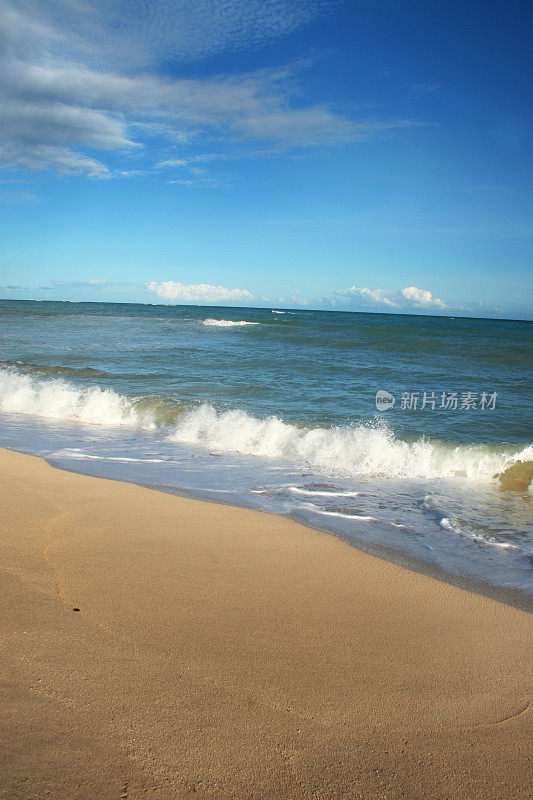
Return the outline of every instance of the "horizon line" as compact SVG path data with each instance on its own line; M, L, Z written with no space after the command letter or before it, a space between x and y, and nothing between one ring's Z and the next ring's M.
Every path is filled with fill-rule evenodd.
M23 298L12 298L0 297L0 303L11 302L59 303L104 305L148 306L166 308L197 308L249 310L274 310L307 313L356 314L387 316L418 317L454 319L465 319L508 322L533 322L533 311L530 317L502 317L470 316L459 313L454 314L394 311L378 311L351 309L327 309L269 305L261 306L235 306L186 303L158 303L138 301L90 300L70 300Z

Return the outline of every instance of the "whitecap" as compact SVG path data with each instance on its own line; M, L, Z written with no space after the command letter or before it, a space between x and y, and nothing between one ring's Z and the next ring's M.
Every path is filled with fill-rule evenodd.
M204 320L203 319L202 324L206 326L224 327L245 326L255 325L259 325L261 323L256 322L240 320L230 320L222 319L220 320L216 319L208 318Z

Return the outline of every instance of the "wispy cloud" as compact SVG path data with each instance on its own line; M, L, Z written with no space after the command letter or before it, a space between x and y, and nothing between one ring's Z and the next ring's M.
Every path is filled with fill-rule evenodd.
M146 289L161 299L168 302L201 303L216 303L241 301L250 301L253 296L247 289L237 288L228 288L220 285L204 284L184 284L170 280L162 282L151 281L145 284Z
M32 205L41 202L41 196L30 190L13 190L11 191L0 191L0 202L9 204L20 205Z
M55 280L51 282L51 287L39 287L42 288L87 288L100 289L114 287L123 287L133 285L128 282L118 281L111 281L99 279L88 279L90 280L70 281L57 281Z
M118 44L122 49L125 43L137 45L130 58L136 57L137 61L160 59L189 62L207 58L223 52L237 52L262 46L279 37L287 34L332 10L338 4L338 0L202 0L159 0L149 3L144 0L128 0L126 8L123 0L92 0L91 5L69 3L65 0L47 0L47 5L57 9L56 14L69 12L73 23L92 31L93 37L99 40L105 37L107 41L105 50L112 56Z
M399 290L388 291L380 288L372 289L365 287L359 287L354 284L350 287L334 292L333 301L334 305L345 303L349 305L359 304L365 307L379 307L397 310L443 310L449 308L441 299L433 295L429 289L420 289L414 286L405 287Z
M291 99L301 65L234 75L214 75L200 79L164 77L154 54L162 52L179 60L199 58L230 48L252 47L288 32L328 9L330 3L319 0L228 0L223 1L178 0L149 4L136 0L128 4L128 14L121 14L121 2L108 0L86 5L60 0L39 4L24 0L0 0L1 75L0 97L3 107L3 125L0 143L0 162L5 166L32 170L49 169L60 173L102 178L116 174L106 162L108 153L115 152L126 158L165 140L164 149L207 135L210 139L275 146L281 149L362 142L419 124L410 119L354 119L324 103L293 106ZM183 156L170 154L159 161L159 167L179 166ZM131 53L138 53L138 63L133 63Z
M188 166L192 161L191 159L175 158L171 158L161 161L156 164L156 168L171 168Z

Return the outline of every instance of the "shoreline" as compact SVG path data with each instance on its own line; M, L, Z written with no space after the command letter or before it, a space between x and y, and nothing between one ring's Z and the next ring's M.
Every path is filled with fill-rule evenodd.
M315 525L295 514L280 514L274 511L252 509L248 506L217 499L197 493L139 482L134 482L125 478L108 478L69 469L60 465L56 465L44 458L45 462L55 469L97 479L110 480L141 487L145 489L199 502L242 509L283 519L290 520L303 527L334 538L358 551L415 573L429 577L435 580L462 590L495 600L533 615L533 594L495 584L468 576L457 575L433 564L385 545L371 545L343 535L325 524ZM23 453L32 457L32 453ZM11 451L21 453L24 451Z
M92 798L157 796L172 798L371 798L500 799L529 797L528 764L531 683L529 639L533 621L524 611L368 554L337 537L274 514L200 500L55 468L40 458L0 448L4 505L2 575L4 605L3 681L5 689L4 782L0 797Z
M181 498L268 514L277 518L291 520L304 527L335 538L360 552L373 556L413 572L427 576L444 583L501 602L529 613L533 614L533 594L519 589L506 587L467 575L459 575L431 562L383 544L372 544L351 538L330 527L325 523L315 525L295 514L283 514L268 510L258 510L246 505L228 501L197 492L146 483L125 478L101 476L95 473L78 470L54 463L45 456L37 456L29 450L21 450L0 444L0 450L4 450L43 459L51 468L96 479L109 480L141 487L148 490L160 492Z

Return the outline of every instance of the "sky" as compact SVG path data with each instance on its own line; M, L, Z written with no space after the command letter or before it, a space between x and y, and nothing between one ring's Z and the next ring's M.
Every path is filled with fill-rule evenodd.
M421 0L49 0L0 0L0 296L4 298L225 305L521 318L533 319L532 130L532 19L530 2Z

